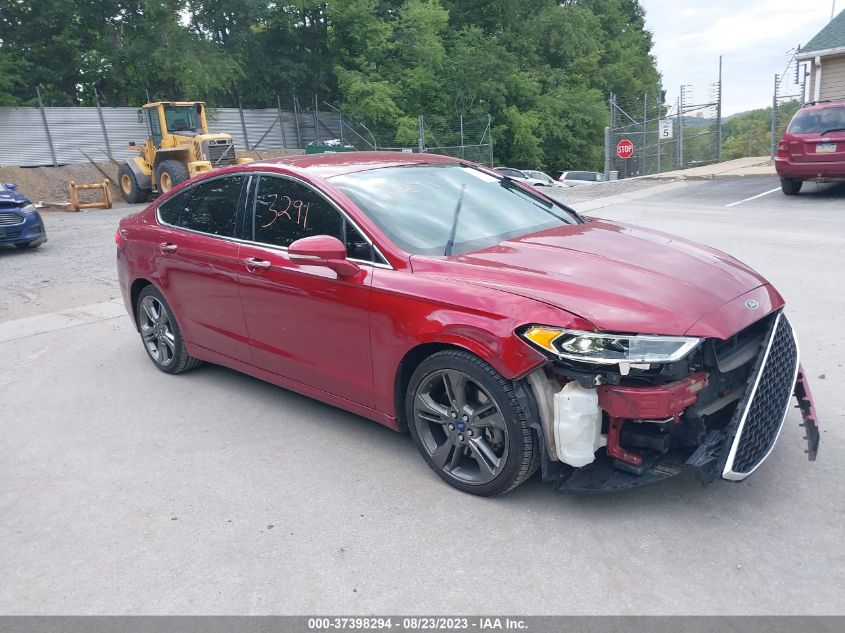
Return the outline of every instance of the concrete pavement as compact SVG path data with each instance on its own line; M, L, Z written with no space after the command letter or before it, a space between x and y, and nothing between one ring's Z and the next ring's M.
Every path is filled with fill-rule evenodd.
M707 179L731 177L760 176L775 176L774 162L767 156L748 157L680 170L675 170L649 176L643 178L674 179Z

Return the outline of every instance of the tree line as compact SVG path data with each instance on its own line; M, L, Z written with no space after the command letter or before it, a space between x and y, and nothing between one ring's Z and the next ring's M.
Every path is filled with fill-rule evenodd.
M37 85L47 105L93 105L95 89L103 106L140 105L146 98L204 100L213 106L233 105L240 100L245 107L275 107L277 97L318 95L367 125L389 130L399 143L418 138L417 116L493 116L497 162L544 169L599 168L603 159L603 129L608 120L606 96L612 91L620 95L659 94L659 78L640 0L354 0L285 2L260 0L5 0L0 6L0 105L33 105Z

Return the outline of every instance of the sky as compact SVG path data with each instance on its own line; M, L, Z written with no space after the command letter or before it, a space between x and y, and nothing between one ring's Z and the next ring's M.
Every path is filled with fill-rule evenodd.
M723 114L727 115L771 105L775 72L782 75L796 46L805 44L829 22L834 0L640 0L646 12L646 27L653 33L655 54L667 96L667 103L674 103L681 84L691 85L695 104L710 101L710 85L717 82L719 55L723 55ZM792 84L791 78L782 85L782 92L789 94L800 90ZM836 14L845 9L845 0L836 0Z

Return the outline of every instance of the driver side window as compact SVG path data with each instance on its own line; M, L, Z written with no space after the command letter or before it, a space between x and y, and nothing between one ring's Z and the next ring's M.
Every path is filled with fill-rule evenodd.
M253 240L260 243L288 248L295 240L315 235L330 235L346 243L348 258L372 262L376 260L372 247L356 228L322 196L302 184L285 178L262 175L259 180L252 229Z

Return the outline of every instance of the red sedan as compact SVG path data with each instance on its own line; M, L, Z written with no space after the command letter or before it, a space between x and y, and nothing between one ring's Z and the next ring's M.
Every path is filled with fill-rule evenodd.
M811 396L799 363L798 348L777 291L753 270L723 253L658 232L582 216L531 188L478 165L440 156L380 152L300 156L224 169L190 180L122 222L116 236L118 272L124 299L149 357L159 370L176 375L205 361L226 366L345 409L410 435L431 469L456 488L479 495L496 495L513 489L538 471L559 490L609 490L652 482L692 468L703 480L743 480L768 456L777 439L793 393L803 412L811 459L815 457L818 435Z

